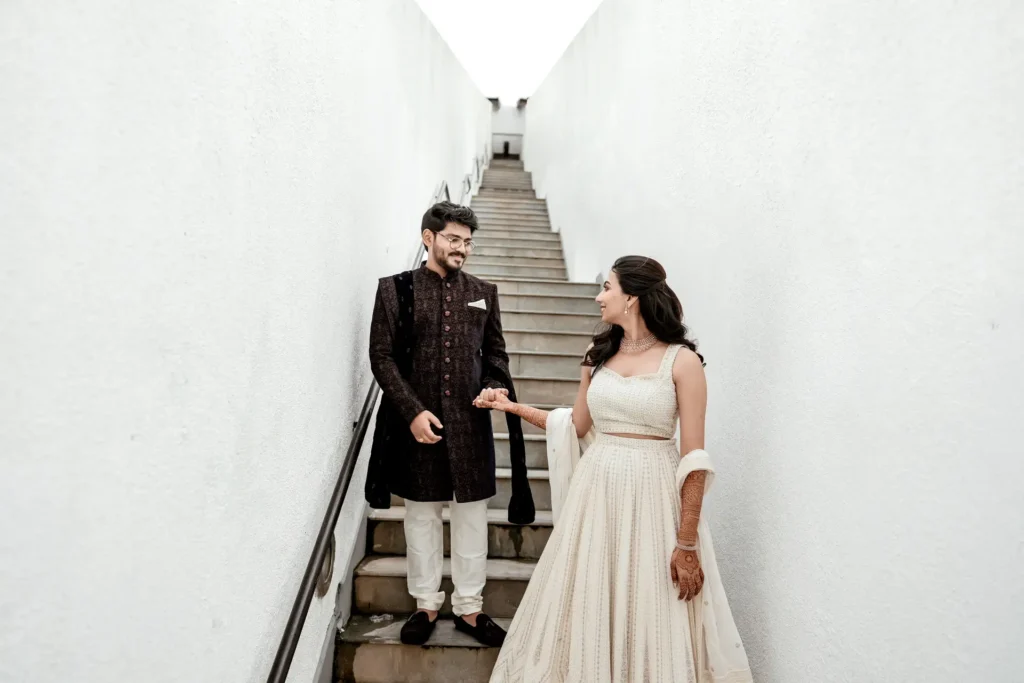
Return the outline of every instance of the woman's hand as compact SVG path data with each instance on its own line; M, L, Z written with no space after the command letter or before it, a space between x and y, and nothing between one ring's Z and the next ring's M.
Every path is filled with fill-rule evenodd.
M679 590L679 599L687 601L694 599L701 591L704 581L704 575L697 552L693 550L683 550L676 548L672 554L670 566L671 576L673 583Z
M495 390L485 390L472 402L476 408L498 410L506 413L515 404L509 400L507 391L503 389Z

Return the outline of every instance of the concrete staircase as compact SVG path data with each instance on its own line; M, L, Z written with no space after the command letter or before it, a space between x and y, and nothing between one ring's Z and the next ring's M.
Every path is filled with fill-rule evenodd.
M568 283L560 237L551 231L545 201L536 198L531 180L519 161L494 160L484 175L481 190L471 204L482 226L473 239L480 245L469 260L466 271L498 285L504 332L519 398L525 403L548 409L572 404L578 387L581 357L600 319L596 302L597 284ZM442 610L442 621L426 647L401 646L398 633L407 615L416 609L407 593L403 501L394 498L391 510L370 512L367 557L356 569L352 620L339 632L335 660L335 680L344 683L487 683L498 650L483 648L453 629L448 601ZM498 495L490 501L488 582L484 595L484 610L506 627L513 616L552 528L544 435L525 422L526 453L537 514L535 524L523 528L507 524L507 508L511 487L509 440L503 413L492 413L498 468ZM446 559L443 589L450 595L452 588ZM445 553L449 552L449 532L445 510Z

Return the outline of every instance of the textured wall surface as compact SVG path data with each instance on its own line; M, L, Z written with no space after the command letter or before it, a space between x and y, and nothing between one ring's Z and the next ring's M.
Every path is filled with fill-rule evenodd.
M420 217L440 179L457 189L490 136L490 107L412 0L133 3L108 0L86 5L4 2L0 8L0 345L3 351L0 392L0 680L189 683L264 680L370 380L365 344L376 277L408 267L418 239ZM291 681L311 681L334 607L334 594L314 603Z
M563 235L573 276L590 281L624 253L649 254L664 262L707 359L710 390L708 448L721 467L711 510L724 578L759 681L775 683L1018 681L1024 668L1024 595L1019 578L1024 551L1024 456L1020 424L1024 378L1024 218L1024 8L1018 3L771 2L695 3L661 0L606 0L528 104L525 160Z

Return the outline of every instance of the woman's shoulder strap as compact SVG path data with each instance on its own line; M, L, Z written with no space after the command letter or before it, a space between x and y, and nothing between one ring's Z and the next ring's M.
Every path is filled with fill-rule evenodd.
M680 344L670 344L666 350L661 366L659 369L659 374L671 377L675 360L679 352L684 346Z

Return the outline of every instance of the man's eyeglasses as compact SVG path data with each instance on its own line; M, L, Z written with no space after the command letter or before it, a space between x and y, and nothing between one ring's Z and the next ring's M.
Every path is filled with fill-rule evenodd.
M465 240L458 236L441 233L436 233L437 236L447 240L452 249L456 249L465 248L466 252L470 252L475 248L476 244L472 239Z

